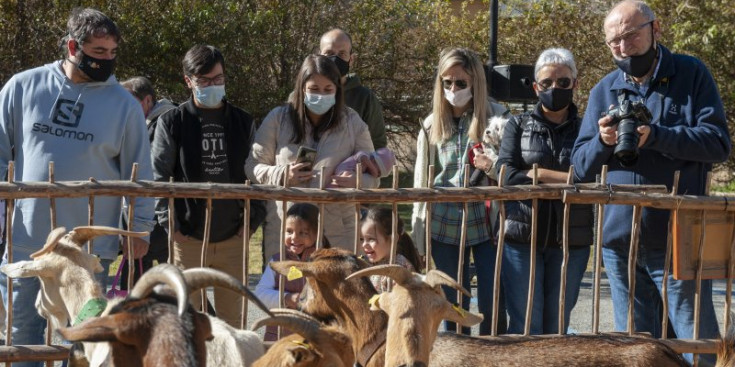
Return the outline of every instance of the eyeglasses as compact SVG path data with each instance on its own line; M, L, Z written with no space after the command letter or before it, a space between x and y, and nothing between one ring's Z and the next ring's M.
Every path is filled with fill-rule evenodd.
M627 31L616 37L605 41L608 46L614 48L619 47L623 41L629 42L634 40L640 35L639 31L650 24L652 24L653 20L651 20L640 25L632 29Z
M223 85L225 82L225 76L223 73L212 78L204 77L190 77L191 81L197 86L202 87L207 87L213 85Z
M448 90L451 89L452 85L456 85L457 89L462 90L460 89L464 89L468 87L468 82L465 80L459 80L443 79L442 82L443 88Z
M541 80L536 83L541 87L542 90L546 90L554 86L558 88L565 89L569 88L572 84L573 80L567 77L563 77L555 80L548 78Z

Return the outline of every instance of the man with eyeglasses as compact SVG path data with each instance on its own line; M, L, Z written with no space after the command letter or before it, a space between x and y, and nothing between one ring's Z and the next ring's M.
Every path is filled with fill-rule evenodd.
M129 180L134 163L138 162L138 179L151 180L152 174L145 120L140 105L118 82L113 74L116 64L121 33L114 21L98 10L90 8L75 8L69 16L65 33L61 39L62 59L14 75L0 91L0 177L7 177L9 160L15 162L14 180L19 181L49 181L48 163L54 161L56 181L88 180L91 176L98 180ZM88 224L88 198L56 199L55 205L56 221L52 222L49 199L45 198L16 199L12 231L12 261L28 260L45 242L52 227L65 227L69 230ZM34 307L40 287L38 277L14 278L12 294L8 294L6 274L0 274L0 289L5 303L11 296L13 300L12 340L15 345L42 344L46 323ZM120 197L95 197L94 225L118 227L121 217L121 202ZM104 271L97 273L97 281L105 288L109 266L118 255L119 240L111 235L94 240L94 253L99 255ZM150 231L153 223L153 199L137 197L131 228L136 231ZM147 238L132 240L134 257L142 257L148 251ZM42 365L38 361L14 364L14 366ZM6 253L2 261L6 263L10 254ZM126 253L128 241L123 241Z
M712 164L726 160L731 148L723 106L713 78L703 63L694 57L672 53L658 42L661 28L649 6L642 2L628 0L616 4L604 20L605 40L619 69L607 75L592 89L579 136L575 144L572 159L576 174L584 181L593 181L603 165L609 166L607 182L613 184L664 184L671 189L675 171L680 171L678 194L704 195L706 185L706 173L712 169ZM650 332L655 338L662 335L662 318L668 316L678 338L693 338L695 280L668 279L669 315L662 315L661 291L667 241L669 211L643 208L636 270L634 322L636 331ZM627 330L628 261L633 207L609 204L604 211L603 256L613 299L615 328L619 331ZM611 106L618 106L627 102L642 102L652 114L651 125L635 123L638 136L637 161L620 161L614 154L619 135L617 123L606 113ZM712 302L712 282L705 279L702 284L699 338L718 338L719 332ZM705 365L715 362L713 356L707 355L700 358ZM693 355L685 355L690 362Z
M225 100L225 61L220 51L211 45L196 45L187 51L182 63L186 85L192 90L190 99L160 117L157 124L152 145L152 156L155 181L168 181L171 176L177 182L195 182L244 183L246 179L244 168L255 134L255 126L251 115ZM218 269L238 278L242 275L242 235L251 235L264 219L265 211L263 201L252 200L249 213L250 233L243 233L243 201L231 199L213 200L209 232L205 233L207 206L206 200L189 198L175 200L175 213L168 213L168 199L163 198L156 201L156 212L160 224L167 229L169 220L174 220L174 263L181 268L200 267L203 240L208 234L209 242L205 266ZM234 327L239 327L242 297L230 291L214 289L214 306L218 316ZM202 302L197 299L194 304L200 306Z

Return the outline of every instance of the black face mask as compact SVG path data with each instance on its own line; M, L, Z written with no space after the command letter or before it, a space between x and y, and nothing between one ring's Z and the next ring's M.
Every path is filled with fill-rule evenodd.
M344 60L336 55L331 55L333 56L328 56L329 59L333 61L336 65L339 71L341 76L344 76L348 74L349 70L349 62Z
M642 55L631 56L623 59L618 59L614 58L615 63L621 70L627 74L637 78L645 76L649 71L656 57L656 49L652 41L652 44L648 51Z
M544 91L540 91L538 94L539 100L544 107L549 110L554 112L559 111L563 109L572 103L573 95L573 88L565 89L555 88L551 88Z
M102 82L107 80L113 72L116 64L116 59L99 59L88 55L81 51L82 55L81 60L77 66L81 71L94 81Z

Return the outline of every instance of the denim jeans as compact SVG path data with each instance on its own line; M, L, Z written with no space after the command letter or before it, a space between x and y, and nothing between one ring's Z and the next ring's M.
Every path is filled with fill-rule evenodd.
M535 335L542 334L553 334L558 333L559 309L559 298L561 282L561 269L563 258L563 248L548 247L546 248L537 248L533 303L531 316L530 333ZM530 270L530 256L531 248L529 244L516 244L506 242L503 252L503 259L501 273L505 286L506 304L510 321L507 333L514 334L520 334L524 333ZM590 253L590 246L585 247L570 247L569 254L566 282L564 318L564 333L568 328L571 312L577 301L581 283L588 261Z
M644 246L639 246L636 268L634 311L634 330L642 332L650 332L654 338L661 338L662 306L661 290L665 257L665 249L648 249ZM615 331L627 331L628 293L628 248L602 248L603 259L612 294ZM669 304L668 316L677 338L688 339L693 338L694 322L694 297L696 284L695 280L675 280L670 273L667 282ZM720 338L719 329L712 300L712 280L702 280L699 338ZM715 365L715 355L700 355L700 366ZM684 354L686 360L692 363L692 354Z
M13 278L13 310L12 345L41 345L45 343L45 338L46 320L39 315L35 305L37 296L40 289L40 280L36 277L30 278ZM104 270L103 272L94 274L96 279L105 288L102 288L104 294L107 284L107 277L112 260L106 260L102 259L101 264ZM8 290L7 287L7 277L4 273L0 272L0 293L2 293L2 300L7 309ZM11 364L15 367L39 367L43 366L43 362L21 362ZM7 260L3 258L2 265L6 264Z
M485 316L479 327L479 335L489 335L491 331L492 319L494 277L496 253L497 247L488 241L474 246L467 247L464 254L463 279L460 284L467 290L471 290L469 268L470 253L473 255L477 278L477 289L478 311ZM459 246L452 244L446 244L436 241L432 241L432 256L437 270L444 272L455 280L457 276L459 255ZM502 284L501 286L499 304L498 334L505 334L507 322ZM457 299L457 291L452 287L442 286L448 300L454 304ZM452 332L456 332L456 325L452 322L445 321L445 329ZM463 295L462 307L468 311L470 301L469 297ZM472 329L462 327L462 333L469 335Z

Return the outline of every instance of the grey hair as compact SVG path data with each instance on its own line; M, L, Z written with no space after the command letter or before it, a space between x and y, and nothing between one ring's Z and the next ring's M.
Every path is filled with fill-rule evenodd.
M577 70L574 58L571 52L564 48L550 48L543 51L538 58L535 65L534 76L536 78L540 70L547 65L562 65L566 66L571 70L573 79L577 79Z
M134 77L119 83L139 100L143 100L146 96L150 95L155 103L156 99L156 93L154 88L151 82L148 78L141 76L137 76L139 77Z
M619 7L624 4L629 4L635 8L637 12L644 16L647 21L654 21L656 18L654 13L650 6L643 1L639 0L624 0L619 2L612 7L610 11L607 15L605 19L607 22L607 19L613 11Z

